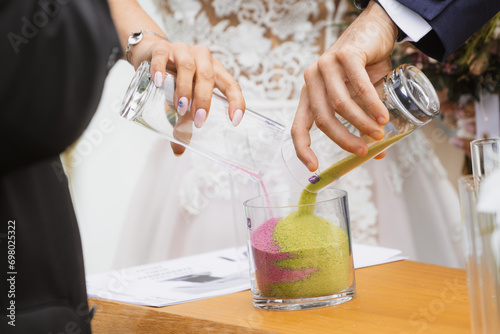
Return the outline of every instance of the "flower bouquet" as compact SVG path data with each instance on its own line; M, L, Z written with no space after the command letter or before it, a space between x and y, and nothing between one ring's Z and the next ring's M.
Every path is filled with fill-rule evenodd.
M392 57L394 67L404 63L412 63L422 70L431 81L438 92L441 102L441 119L443 124L455 137L451 139L451 143L464 149L470 158L470 153L468 149L470 140L484 136L476 133L475 115L476 109L476 102L480 102L484 94L500 94L500 12L467 40L463 46L443 62L439 62L423 54L409 43L396 44ZM468 172L467 168L464 172Z

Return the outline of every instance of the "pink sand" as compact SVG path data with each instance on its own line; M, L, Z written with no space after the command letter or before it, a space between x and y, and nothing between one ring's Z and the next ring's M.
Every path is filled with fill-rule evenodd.
M280 218L275 217L266 221L257 228L250 236L255 264L256 268L255 273L257 281L261 287L276 283L292 282L305 279L309 275L317 270L313 268L298 270L294 270L290 268L283 268L279 266L279 261L291 258L297 257L297 255L286 253L281 253L279 246L274 242L273 235L274 229Z

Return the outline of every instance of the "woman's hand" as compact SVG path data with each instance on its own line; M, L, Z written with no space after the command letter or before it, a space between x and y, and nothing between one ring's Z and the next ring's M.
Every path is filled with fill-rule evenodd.
M165 68L177 73L174 102L177 106L177 111L180 117L192 120L197 128L201 128L209 114L212 94L214 88L218 88L227 98L229 102L228 115L235 127L239 124L244 114L245 104L240 87L219 61L213 57L208 48L204 46L191 46L184 43L171 43L155 35L145 34L143 40L133 48L129 59L136 69L141 62L147 60L151 61L151 75L156 86L160 87L164 80ZM178 155L183 153L185 148L172 142L173 152Z
M190 46L184 43L172 43L154 34L148 33L143 33L143 39L131 47L127 58L136 70L142 61L151 61L151 75L156 86L160 86L163 82L166 68L177 73L176 90L174 96L178 114L182 117L192 121L196 127L200 128L208 117L213 89L218 88L227 98L229 102L229 117L235 127L239 124L244 114L245 108L245 102L238 84L219 61L214 58L206 46ZM162 31L140 6L136 0L108 0L111 9L111 13L123 48L125 51L130 33L144 30L152 31L160 35L165 35ZM179 145L171 143L175 154L182 154L186 148Z
M213 57L208 48L204 46L191 46L184 43L171 43L157 36L145 34L142 42L132 48L130 61L136 69L141 62L147 60L151 61L151 74L156 86L160 87L164 79L165 68L177 73L175 101L179 115L182 116L187 113L190 102L194 125L199 128L203 125L208 115L213 89L217 88L229 99L229 116L235 127L241 120L245 107L245 102L238 84L219 61Z
M307 68L304 75L306 83L302 89L299 103L292 129L292 135L298 158L313 172L318 168L318 159L310 147L311 143L309 132L314 123L332 140L345 150L360 156L367 155L368 147L362 139L348 132L335 115L337 113L348 121L360 131L376 140L382 139L384 135L383 127L388 121L388 112L378 95L373 84L389 72L392 68L390 57L397 35L397 27L379 4L371 1L368 6L327 51L315 62ZM357 104L352 97L358 97Z

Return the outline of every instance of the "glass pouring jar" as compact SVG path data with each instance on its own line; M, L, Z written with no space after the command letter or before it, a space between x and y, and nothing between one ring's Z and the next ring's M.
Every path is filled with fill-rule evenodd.
M241 123L236 128L231 122L228 115L228 102L226 98L214 92L212 97L210 110L206 121L201 128L195 128L192 113L188 111L183 117L177 113L174 98L176 83L176 74L167 71L163 85L157 88L153 83L150 73L150 62L143 62L137 70L125 95L120 113L127 120L132 121L158 133L170 140L234 170L255 180L260 180L265 171L279 150L285 133L285 126L247 108Z
M297 158L291 137L282 143L282 155L286 165L293 176L304 188L313 193L322 190L355 168L381 153L392 145L428 123L439 114L440 105L436 92L428 78L415 66L405 64L400 66L374 84L379 96L389 111L389 121L384 127L385 135L382 140L376 141L361 133L342 117L337 116L350 132L362 138L368 146L368 153L362 157L343 150L318 129L311 131L311 148L319 158L319 167L317 171L311 173Z

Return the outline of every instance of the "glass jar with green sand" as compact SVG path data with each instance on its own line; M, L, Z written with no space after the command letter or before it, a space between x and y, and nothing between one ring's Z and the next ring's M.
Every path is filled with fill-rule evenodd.
M363 139L368 147L368 153L361 157L343 150L318 129L311 131L311 148L315 153L320 153L319 166L318 170L312 173L299 161L296 155L291 138L284 141L282 145L282 152L283 158L290 172L301 185L310 192L318 192L362 164L381 153L392 145L428 123L439 114L440 104L435 90L426 76L417 68L411 65L401 65L374 85L389 112L389 122L384 127L385 135L381 141L375 141L368 136L361 133L347 121L338 116L341 121L348 129L352 133Z
M312 204L298 205L301 192L289 192L269 194L249 200L244 205L247 218L248 244L250 265L251 287L254 306L265 309L278 310L295 310L333 305L351 300L355 295L355 285L349 227L349 216L346 191L329 188L319 194Z

